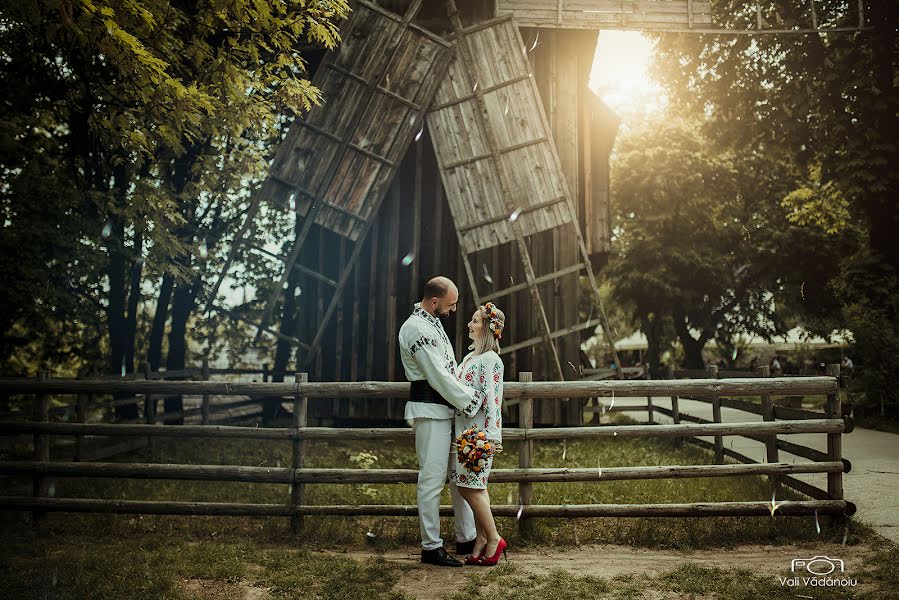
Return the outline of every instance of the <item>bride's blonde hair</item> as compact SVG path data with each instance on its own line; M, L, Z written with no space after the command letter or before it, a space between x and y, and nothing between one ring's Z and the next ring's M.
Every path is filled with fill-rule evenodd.
M483 319L483 326L484 330L483 335L470 345L468 350L474 350L476 354L482 354L492 350L498 354L500 351L500 341L505 322L505 314L491 302L487 302L486 304L479 307L480 312Z

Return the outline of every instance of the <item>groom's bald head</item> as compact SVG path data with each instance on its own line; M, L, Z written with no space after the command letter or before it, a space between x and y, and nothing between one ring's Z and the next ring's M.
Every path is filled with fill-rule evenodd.
M455 312L458 299L458 290L453 281L444 276L438 276L432 278L425 284L422 301L422 307L430 313L440 318L446 318L451 312Z

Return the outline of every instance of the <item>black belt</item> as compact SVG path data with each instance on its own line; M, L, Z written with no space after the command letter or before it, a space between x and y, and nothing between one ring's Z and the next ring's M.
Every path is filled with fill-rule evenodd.
M410 394L409 401L436 404L447 406L452 408L452 405L446 400L435 390L434 390L426 380L419 380L417 381L412 381L410 387Z

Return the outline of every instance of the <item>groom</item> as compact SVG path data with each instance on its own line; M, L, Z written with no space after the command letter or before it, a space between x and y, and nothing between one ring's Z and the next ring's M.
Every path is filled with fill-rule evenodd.
M462 563L446 553L440 533L439 505L441 492L447 480L455 408L471 417L477 412L480 402L474 396L474 390L458 383L455 372L457 367L453 348L440 320L456 310L458 291L451 279L440 276L429 280L425 286L422 302L416 304L412 314L401 327L398 335L401 357L406 377L411 383L410 398L405 409L405 418L412 425L420 468L417 486L417 498L422 541L421 562L444 566L461 567ZM456 554L470 554L474 546L476 531L473 513L458 491L454 483L449 481L455 520Z

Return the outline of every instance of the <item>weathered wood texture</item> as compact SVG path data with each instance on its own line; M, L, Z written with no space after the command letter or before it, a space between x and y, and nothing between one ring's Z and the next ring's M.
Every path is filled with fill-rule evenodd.
M352 397L408 397L409 383L376 381L354 382L256 383L184 381L96 381L55 379L46 382L26 379L0 379L0 392L37 394L41 393L60 394L129 392L136 394L244 395L250 397L279 396L293 398L297 392L311 398ZM526 397L539 398L616 396L621 397L670 396L745 396L836 393L838 381L832 377L774 377L767 379L689 380L657 380L533 382L529 383L508 382L504 384L504 399Z
M45 423L22 421L2 421L0 425L0 432L7 434L27 433L65 435L91 434L95 435L128 436L212 437L281 440L293 439L297 436L304 440L327 439L355 440L412 438L412 430L405 428L330 428L325 427L285 428L255 428L227 426L82 424L78 423ZM840 418L811 420L746 423L707 423L671 425L647 425L591 427L561 427L542 429L504 429L502 438L510 441L531 440L589 439L608 437L668 437L724 435L758 436L776 434L822 433L835 434L845 433L845 421ZM684 421L688 415L681 415Z
M314 203L324 203L316 215L317 224L355 241L364 230L364 225L377 211L387 185L395 174L399 163L421 124L421 114L430 102L448 61L448 43L424 30L404 23L393 15L368 2L361 1L341 32L343 41L338 52L328 55L313 80L328 101L294 122L274 159L266 195L276 203L285 204L292 192L297 191L296 210L305 216Z
M558 0L554 2L543 0L496 0L496 15L512 14L522 26L571 29L627 29L650 30L656 29L689 31L697 27L707 28L712 25L711 2L695 0Z
M289 506L282 504L251 504L196 502L172 502L62 498L33 498L25 496L0 496L0 507L10 510L29 510L137 514L251 516L289 516L293 514ZM518 516L568 518L601 517L651 517L764 516L772 514L769 502L722 502L716 503L673 504L601 504L579 505L544 505L523 507L516 505L498 505L490 507L495 516L508 517ZM308 505L296 508L296 514L307 515L372 516L417 516L417 507L413 505ZM851 515L856 511L853 503L840 500L816 500L812 501L787 501L778 504L776 516L791 516L819 514ZM452 506L440 506L440 516L453 516Z
M461 233L463 251L469 253L514 241L513 221L517 220L524 236L558 227L574 219L561 166L551 140L551 136L518 29L510 18L474 26L465 31L456 44L465 44L473 64L467 64L459 51L438 89L427 118L454 222ZM495 137L496 148L484 130L484 122L488 123ZM483 97L485 115L475 97L479 88ZM507 172L510 189L504 190L501 171ZM509 219L517 209L517 219Z
M277 468L223 465L193 465L138 463L80 463L21 461L1 461L0 474L18 476L28 474L43 476L218 481L228 481L262 483L338 483L353 484L364 483L381 484L416 483L419 471L412 469ZM831 473L844 472L843 462L706 465L687 465L596 468L537 468L493 469L490 476L491 483L546 482L577 482L698 478L807 473ZM520 498L520 505L532 504L532 497ZM291 502L296 507L303 502Z

